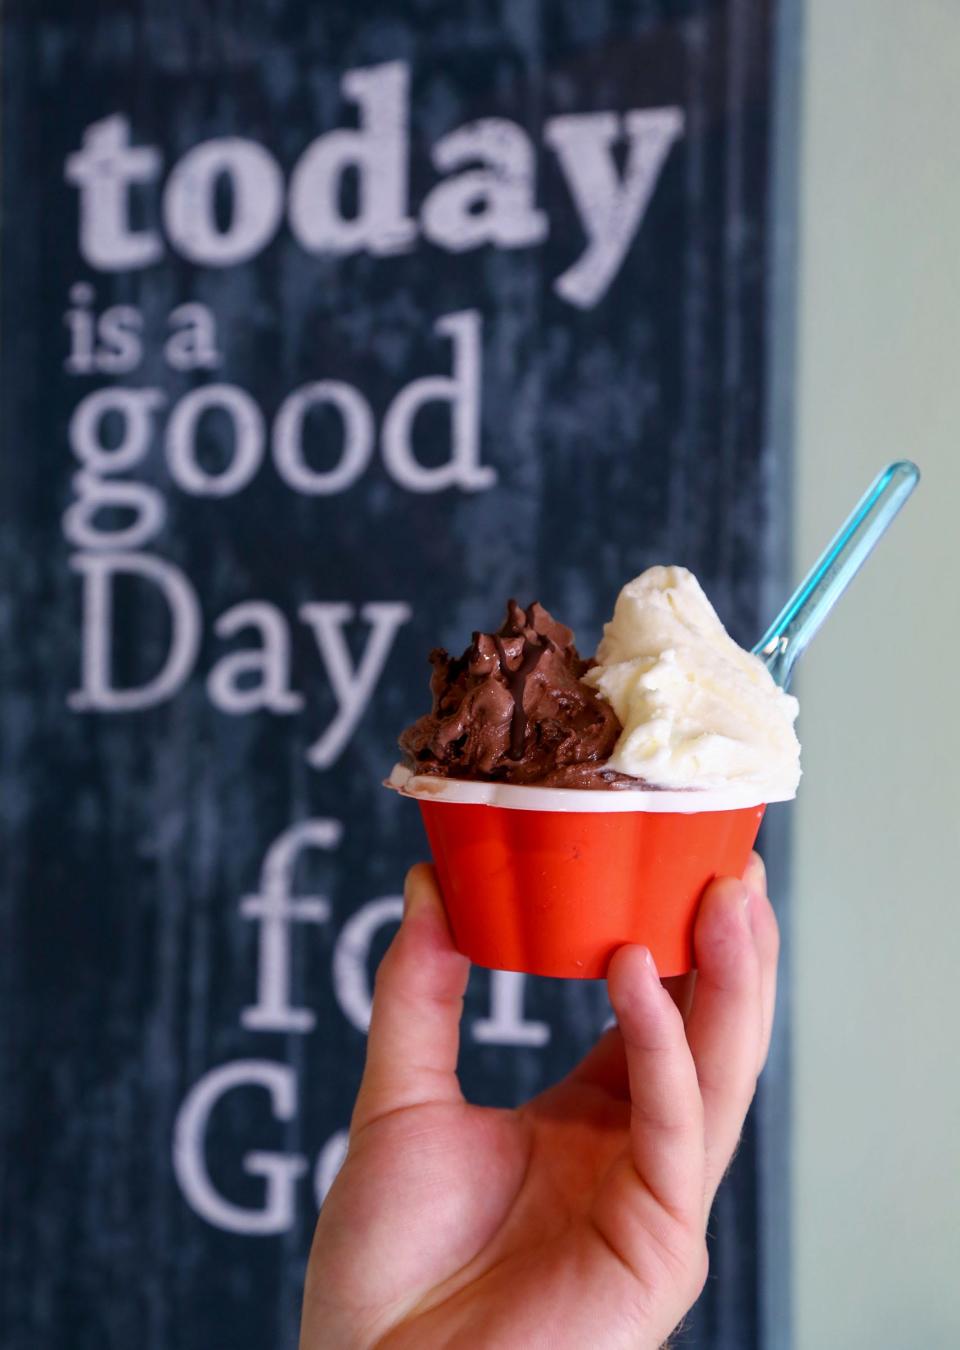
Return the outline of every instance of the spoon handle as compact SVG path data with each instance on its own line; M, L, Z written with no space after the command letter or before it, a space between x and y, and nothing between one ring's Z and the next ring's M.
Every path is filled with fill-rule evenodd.
M908 461L899 461L888 466L875 479L831 542L752 651L764 661L777 684L787 689L795 663L918 483L920 474L916 465Z

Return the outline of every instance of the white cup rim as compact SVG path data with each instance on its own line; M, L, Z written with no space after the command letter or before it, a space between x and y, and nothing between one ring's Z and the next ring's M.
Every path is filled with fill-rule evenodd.
M599 790L530 786L448 778L437 775L418 775L405 765L397 764L384 785L407 797L439 803L485 805L506 809L608 814L626 812L693 814L761 807L772 801L789 800L794 794L771 792L763 784L737 783L715 788L678 790L670 789L635 789Z

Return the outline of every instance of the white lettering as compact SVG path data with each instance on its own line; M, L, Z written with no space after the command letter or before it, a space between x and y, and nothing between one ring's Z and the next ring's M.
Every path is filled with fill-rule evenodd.
M409 159L408 136L408 104L409 66L397 61L345 73L340 84L344 95L359 104L359 129L340 129L321 136L308 146L292 172L288 212L291 228L302 246L311 251L347 254L363 249L379 256L405 251L415 238L416 224L407 214ZM339 198L347 169L356 171L357 211L348 219L342 212Z
M247 1174L265 1178L264 1204L256 1209L235 1204L220 1194L214 1185L206 1164L206 1135L213 1110L226 1094L241 1087L260 1087L269 1093L273 1117L282 1124L293 1120L297 1107L296 1081L291 1067L265 1060L241 1060L212 1069L194 1085L182 1104L175 1120L173 1147L173 1168L182 1193L195 1212L218 1229L249 1236L283 1233L291 1227L295 1216L295 1183L309 1168L303 1156L256 1150L243 1155L243 1169Z
M630 142L622 181L618 177L612 151L621 131L620 119L613 113L578 114L555 117L544 124L544 139L556 152L589 242L583 254L553 284L560 297L584 309L593 305L606 293L639 227L668 152L683 130L683 113L676 107L627 112L622 122Z
M116 305L104 310L96 327L100 344L96 352L96 369L107 374L126 373L136 368L143 356L142 327L142 317L135 307L124 305Z
M191 586L177 566L142 553L125 552L105 554L80 554L72 556L69 566L83 576L82 687L68 696L68 705L76 711L129 712L162 703L176 692L193 667L198 651L201 627L200 611ZM163 666L153 678L135 688L117 689L112 683L113 580L121 575L138 576L156 586L167 606L171 621L170 645Z
M326 897L312 896L294 898L291 893L295 866L301 852L308 847L329 850L336 848L342 835L342 825L336 820L319 818L301 822L281 834L268 849L261 875L259 893L242 899L240 907L242 917L260 920L258 961L257 1003L241 1011L241 1024L250 1030L267 1031L309 1032L315 1024L316 1016L310 1009L292 1006L290 999L291 969L290 926L291 922L319 924L326 922L330 916L330 905Z
M342 96L357 105L357 126L329 130L307 145L291 173L286 211L294 237L311 253L391 255L411 248L418 234L454 253L488 244L501 248L529 247L548 238L551 221L536 205L536 152L528 132L508 118L481 118L451 130L432 146L432 161L443 178L423 198L419 222L409 214L409 64L393 61L344 72L341 83ZM546 120L542 140L554 150L587 239L583 252L554 282L560 297L585 309L605 295L637 233L670 148L683 132L683 113L677 106L614 112L571 113ZM273 239L284 217L284 176L273 154L255 140L222 136L191 147L173 167L162 194L161 213L169 239L182 256L202 265L228 267L256 257ZM131 193L159 179L163 161L156 146L131 146L129 121L118 114L88 126L80 149L65 160L65 179L79 189L79 245L86 262L109 272L146 266L163 255L163 240L158 230L132 228ZM117 371L133 369L133 317L116 306L100 335L102 367L94 367L92 321L79 298L67 318L73 343L67 367L78 374L94 368ZM173 368L200 368L195 352L180 359L171 347ZM617 141L627 140L625 168L620 174L613 154ZM208 346L202 365L213 364Z
M506 249L541 243L550 232L547 217L534 206L535 160L531 141L520 126L506 119L488 118L464 125L435 143L432 159L438 170L445 172L478 159L488 167L471 170L435 187L423 203L421 218L425 238L456 253L490 243Z
M72 479L76 497L63 516L63 532L70 543L82 549L135 549L143 547L162 528L166 511L163 495L154 487L140 483L103 483L102 476L114 475L139 464L147 453L151 435L151 414L162 405L165 396L157 389L106 388L86 396L76 407L70 421L68 436L73 453L85 468ZM128 510L134 517L127 525L104 528L96 523L98 514L104 508ZM120 436L113 448L105 444L105 423L111 414L120 421Z
M365 1034L369 1028L372 1000L371 981L368 969L370 948L375 934L386 924L399 922L403 912L403 901L401 896L387 896L366 903L350 917L343 927L334 947L332 970L334 992L341 1010L354 1027Z
M348 1149L349 1136L347 1130L339 1130L330 1137L319 1153L314 1172L314 1189L317 1205L321 1207L330 1188L345 1160Z
M71 305L64 314L64 322L68 329L70 338L70 351L64 362L64 367L70 374L92 374L96 369L94 344L95 336L95 317L91 309L95 296L94 288L87 283L80 282L73 285L68 293Z
M216 343L216 323L214 315L209 307L200 303L188 302L174 308L169 315L168 323L173 330L164 344L164 357L168 365L179 371L216 368L222 362Z
M130 148L129 120L116 114L86 128L81 149L68 157L65 166L65 180L79 190L79 248L84 259L90 266L107 271L121 271L145 266L161 257L163 250L161 237L152 230L134 231L130 225L130 191L133 185L152 183L157 179L163 163L160 154L155 147Z
M294 489L307 495L330 495L344 491L356 481L368 465L374 445L373 415L365 398L350 385L335 381L319 381L295 391L285 399L276 416L273 432L273 456L279 474ZM338 464L328 471L314 470L306 464L303 453L303 426L309 410L327 403L338 409L343 425L343 442Z
M164 523L166 507L162 496L156 489L134 482L105 482L97 475L80 471L72 480L75 499L63 515L63 532L68 541L79 549L140 549L158 533ZM127 525L105 528L96 522L99 513L106 509L130 512L133 517Z
M152 431L150 415L164 404L165 396L160 389L109 387L97 390L83 398L72 413L68 434L72 451L90 472L97 474L116 474L134 467L147 455ZM111 415L116 415L121 423L122 430L117 444L112 448L105 444L104 422Z
M490 1016L473 1022L472 1033L474 1040L483 1044L543 1047L550 1041L550 1026L544 1022L524 1019L523 1000L526 976L520 973L507 971L490 971L490 993L491 997Z
M495 469L480 464L481 317L478 310L469 310L442 316L434 326L436 332L450 337L453 345L452 376L429 376L414 380L397 394L385 415L382 433L382 452L385 465L398 484L413 492L428 493L455 486L467 491L477 491L492 487L498 478ZM451 408L451 454L446 464L425 468L415 456L412 435L414 421L422 406L431 401L448 402Z
M300 618L311 627L337 703L337 712L328 727L307 753L307 759L315 768L327 768L336 760L346 745L369 702L399 627L411 617L411 608L404 602L370 602L361 607L360 618L372 626L358 665L354 667L343 627L356 617L355 607L351 603L307 603L299 608Z
M185 258L202 265L227 267L242 263L259 253L276 232L283 215L284 179L274 157L262 146L251 140L228 137L201 142L185 154L169 175L163 198L163 215L167 234ZM229 222L221 229L215 209L217 189L221 182L230 190Z
M255 400L244 389L228 384L211 384L198 387L183 397L174 407L166 429L165 448L171 476L183 490L201 496L225 497L237 492L247 485L259 469L264 450L265 436L263 417ZM214 410L225 412L232 425L232 452L227 466L218 473L207 472L199 464L196 453L197 427L202 415Z
M226 713L240 715L264 709L277 714L298 713L304 706L304 697L290 688L290 643L288 626L279 608L265 601L251 601L239 604L224 612L216 622L214 631L218 637L231 637L244 628L259 629L261 645L228 654L217 661L208 675L207 690L212 703ZM251 683L250 676L257 677L256 683Z

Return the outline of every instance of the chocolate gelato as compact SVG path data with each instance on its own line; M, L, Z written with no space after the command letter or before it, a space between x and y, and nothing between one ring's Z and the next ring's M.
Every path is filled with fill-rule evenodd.
M593 663L580 659L570 629L555 621L543 606L535 602L526 611L514 600L509 600L504 625L494 634L475 633L468 651L456 659L440 648L431 651L433 709L408 728L399 739L408 765L415 773L553 787L594 788L638 787L638 780L603 768L621 733L621 725L611 705L580 679Z

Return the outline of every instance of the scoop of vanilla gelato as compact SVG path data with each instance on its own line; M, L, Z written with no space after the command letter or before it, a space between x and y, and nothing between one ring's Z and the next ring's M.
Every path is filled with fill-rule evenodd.
M624 727L606 767L665 788L711 788L734 783L756 785L765 802L794 797L800 776L800 746L794 730L798 701L778 687L761 661L738 646L728 635L694 575L682 566L654 566L623 587L596 653L597 664L583 678L611 704Z

